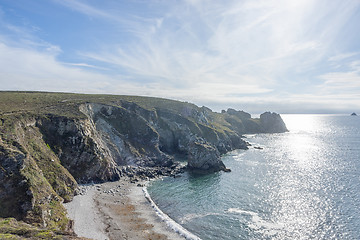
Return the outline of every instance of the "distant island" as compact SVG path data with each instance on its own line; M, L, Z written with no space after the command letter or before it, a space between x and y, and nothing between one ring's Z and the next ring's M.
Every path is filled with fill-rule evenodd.
M352 116L356 116L358 115L354 112L350 115Z
M136 182L140 179L149 179L161 176L175 176L179 173L188 170L207 172L222 171L229 171L221 160L221 155L236 149L248 149L248 143L243 140L243 134L252 133L279 133L288 131L279 114L268 112L261 114L259 118L252 118L249 113L232 109L224 110L219 114L206 107L199 107L190 103L158 98L131 96L99 95L37 92L0 92L0 222L9 235L33 238L46 232L50 237L67 236L76 239L72 227L72 222L67 217L62 203L71 201L77 192L79 183L87 183L113 181L126 177L132 182ZM179 157L188 161L185 168L175 160ZM15 229L22 228L22 232Z

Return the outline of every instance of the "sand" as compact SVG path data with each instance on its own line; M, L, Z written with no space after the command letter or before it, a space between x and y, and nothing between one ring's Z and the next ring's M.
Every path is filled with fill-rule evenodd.
M111 182L100 184L81 186L79 195L75 196L72 202L64 204L68 212L69 218L74 220L74 231L78 236L93 239L103 240L108 239L120 240L125 239L147 239L158 240L172 239L176 240L184 238L170 229L158 216L149 202L145 197L142 188L125 179L115 182Z

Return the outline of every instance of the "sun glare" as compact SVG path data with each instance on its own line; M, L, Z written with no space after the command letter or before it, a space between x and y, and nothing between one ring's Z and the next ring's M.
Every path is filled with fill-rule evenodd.
M297 115L287 114L289 115L283 114L282 117L289 131L294 133L303 132L314 132L319 129L318 128L318 122L316 116L310 117L308 116L310 115L302 114L304 115L296 114Z

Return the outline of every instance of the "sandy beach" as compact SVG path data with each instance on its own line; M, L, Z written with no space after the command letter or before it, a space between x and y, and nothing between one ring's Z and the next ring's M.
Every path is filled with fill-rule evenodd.
M154 240L171 239L186 239L169 228L164 221L159 218L149 201L144 196L142 184L138 186L139 183L133 184L124 179L116 182L109 182L101 184L86 185L80 186L80 194L74 197L72 202L64 204L68 212L69 218L74 220L74 231L79 236L91 239L105 240L106 239L114 240L129 239L150 239Z

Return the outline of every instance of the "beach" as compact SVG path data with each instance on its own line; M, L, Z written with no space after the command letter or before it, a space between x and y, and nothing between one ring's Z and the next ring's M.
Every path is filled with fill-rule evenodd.
M79 193L71 202L64 204L68 212L68 217L74 221L74 231L78 236L96 240L113 239L157 239L161 240L170 239L179 240L184 238L175 232L158 216L150 202L144 195L143 188L145 182L137 183L131 183L125 178L115 182L109 182L101 184L81 185L79 188Z

